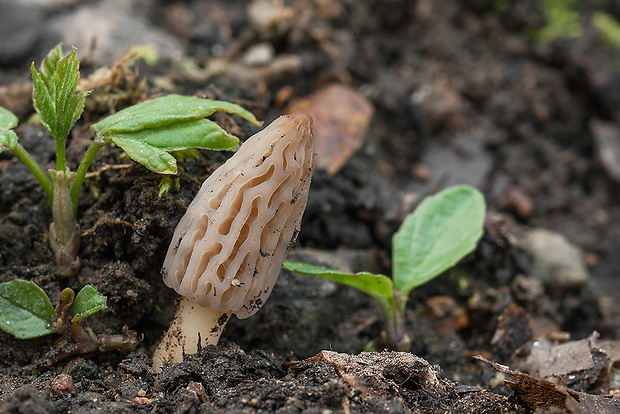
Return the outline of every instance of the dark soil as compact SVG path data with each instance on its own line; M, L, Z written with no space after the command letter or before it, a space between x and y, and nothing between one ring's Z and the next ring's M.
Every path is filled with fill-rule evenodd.
M22 342L0 331L0 412L299 413L434 412L469 413L530 412L534 410L510 391L490 366L471 357L480 354L508 366L519 358L518 349L536 337L582 339L598 331L603 339L615 341L620 334L620 260L620 202L614 166L602 160L593 122L619 123L618 51L604 41L594 27L587 25L581 38L543 43L532 40L531 33L546 23L539 0L513 2L436 0L284 1L286 9L271 15L272 23L259 26L244 1L180 2L142 0L135 3L118 0L128 15L179 41L184 59L164 55L156 67L143 64L125 72L115 84L94 92L68 146L69 167L75 168L92 135L89 124L125 106L172 91L241 103L268 123L288 105L330 83L345 83L367 98L375 110L363 145L334 176L318 168L294 256L311 262L390 274L390 239L404 217L425 196L452 184L472 184L484 192L489 206L485 234L477 250L451 271L412 292L407 309L407 329L413 340L411 353L360 353L382 330L381 308L365 294L324 280L282 272L272 294L259 313L246 320L231 319L218 346L208 348L155 375L149 357L173 316L177 294L164 286L159 272L175 226L206 176L231 153L202 151L195 162L182 162L176 188L159 197L160 177L125 158L119 148L105 147L98 156L81 195L78 221L83 233L80 252L82 267L76 275L61 279L53 265L47 234L52 215L44 193L25 166L9 150L0 154L0 283L19 278L35 281L55 301L63 288L92 284L107 297L108 308L88 320L96 334L119 334L125 327L138 333L141 343L133 353L97 353L55 361L60 344L56 335ZM18 49L2 46L13 58L0 60L0 104L20 116L19 140L46 169L54 167L54 143L42 126L26 122L33 113L28 68L31 61L38 62L59 39L48 34L47 21L97 6L99 2L57 2L39 7L0 2L2 20L28 21L32 40ZM535 259L518 242L531 228L543 228L561 234L583 252L590 276L582 287L541 281L531 274ZM254 45L271 45L276 57L292 55L299 60L286 71L270 65L261 70L239 64ZM244 140L259 129L232 117L216 116L216 120ZM123 56L125 42L103 33L93 50L109 48L112 56ZM223 53L230 58L230 70L205 78L210 60ZM80 49L83 78L99 68L95 52ZM593 381L578 390L602 395L615 389ZM541 409L575 412L567 405ZM584 14L600 2L583 2Z

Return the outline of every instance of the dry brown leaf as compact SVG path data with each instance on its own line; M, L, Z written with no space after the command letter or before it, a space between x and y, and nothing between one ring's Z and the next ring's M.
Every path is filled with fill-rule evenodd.
M538 378L546 379L555 383L561 383L575 390L586 391L592 388L593 384L597 383L602 369L610 363L609 358L597 344L598 333L594 332L589 338L557 344L552 342L548 337L527 343L516 353L514 361L516 368Z
M610 414L620 412L620 400L604 396L593 395L575 391L561 385L557 385L547 381L534 378L524 373L513 371L508 367L491 361L479 355L474 358L489 364L496 370L511 378L504 380L504 384L514 392L515 397L520 404L531 411L556 407L569 413L577 414L586 413Z
M335 175L346 163L352 155L362 147L374 109L371 103L362 95L349 86L338 84L329 84L311 95L293 101L284 112L288 114L297 113L309 113L315 122L315 138L317 155L315 160L317 168L326 170L331 175Z

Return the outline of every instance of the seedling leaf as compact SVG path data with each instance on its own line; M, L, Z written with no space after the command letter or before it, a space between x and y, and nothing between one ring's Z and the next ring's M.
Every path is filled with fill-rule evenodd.
M12 149L14 149L18 142L18 137L11 129L18 125L18 120L17 116L8 110L0 106L0 154L3 150L3 145Z
M222 111L236 115L256 125L261 124L253 114L240 106L229 102L209 100L189 96L169 95L138 104L122 110L98 122L91 127L100 136L104 136L110 133L118 133L139 131L144 129L157 128L185 121L205 118L217 111Z
M70 308L73 303L75 296L74 291L70 288L65 288L61 293L58 299L56 308L55 309L55 313L56 317L64 320L67 316L68 309Z
M76 296L74 300L72 309L74 317L72 321L73 325L81 321L85 318L99 311L107 308L106 297L101 294L96 288L91 285L85 285Z
M393 278L395 287L406 297L412 289L427 282L454 265L474 249L483 232L483 224L486 210L484 196L475 188L464 185L450 187L423 200L413 213L408 216L392 239Z
M36 71L33 61L31 65L31 70L34 84L33 95L33 104L38 114L40 115L42 123L50 130L47 126L46 121L54 118L55 87L53 80L54 73L56 72L58 62L62 57L62 47L59 43L55 48L51 50L41 63L40 71Z
M162 174L175 174L177 170L177 166L175 158L167 151L133 139L120 136L113 136L112 141L124 150L128 154L130 158L154 172Z
M175 184L175 180L170 176L166 176L161 179L159 184L158 187L158 196L161 197L165 194L166 194L173 188Z
M65 57L55 61L62 53L62 49L58 46L43 60L40 72L36 70L33 62L31 69L33 80L33 103L35 108L40 115L42 123L55 139L65 140L72 126L83 113L85 98L88 92L75 93L79 77L79 62L75 49Z
M176 159L170 152L195 148L217 150L232 150L238 143L238 139L230 135L215 123L204 118L218 110L236 114L253 123L260 124L250 112L239 106L228 102L213 101L187 96L170 95L139 104L125 109L103 120L92 126L102 141L106 143L113 142L125 150L133 160L140 163L152 171L162 174L175 174L177 170Z
M56 332L53 326L54 309L48 297L42 289L32 282L23 280L13 280L15 281L0 283L0 328L19 339L31 339Z
M51 85L51 81L54 73L56 70L58 62L63 56L63 52L62 45L58 44L55 48L51 50L43 60L41 64L40 73L42 79L46 85Z
M3 145L11 149L14 149L18 142L18 138L14 131L10 130L8 131L0 131L0 153L4 152L3 151Z
M5 108L0 106L0 131L6 131L12 129L18 125L18 120L17 116L10 111Z
M165 174L175 174L177 170L176 159L170 152L185 150L189 148L194 148L218 150L233 149L237 144L239 140L235 137L228 134L214 122L204 119L196 119L169 125L159 128L145 129L133 132L120 132L109 135L106 140L110 140L125 150L130 157L156 173Z
M295 273L318 276L327 279L356 288L376 299L382 306L392 307L394 299L393 284L392 280L386 276L367 272L351 273L308 264L306 263L285 261L283 265L283 269Z
M237 138L226 133L220 126L213 122L205 119L199 119L177 123L163 127L154 129L146 129L131 133L126 133L120 134L126 137L137 141L141 141L153 146L170 151L178 151L190 148L221 150L229 150L234 148L239 142Z
M53 91L49 90L40 73L36 70L33 62L31 65L31 70L33 81L33 105L40 117L41 121L46 128L51 134L51 129L53 125L53 121L55 117L55 110L53 102Z

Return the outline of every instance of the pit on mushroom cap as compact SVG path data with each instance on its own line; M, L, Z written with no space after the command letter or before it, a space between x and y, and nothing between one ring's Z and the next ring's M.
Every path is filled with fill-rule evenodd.
M163 364L182 361L183 353L195 353L198 347L198 332L203 346L216 343L231 312L243 319L255 314L271 293L288 250L300 229L301 219L306 205L313 165L314 149L313 122L309 115L287 115L277 119L263 130L248 139L232 157L207 178L175 230L162 270L165 284L183 296L172 324L154 355L154 369L159 372Z

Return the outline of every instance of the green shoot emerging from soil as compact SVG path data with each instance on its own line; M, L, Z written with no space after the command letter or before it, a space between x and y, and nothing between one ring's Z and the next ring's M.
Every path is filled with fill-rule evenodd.
M382 275L364 272L354 274L298 262L285 261L283 266L285 270L301 274L315 275L356 288L366 293L378 301L384 313L385 331L380 341L375 341L374 349L385 347L392 350L409 351L411 343L404 326L404 314L408 296L413 289L431 280L454 265L465 256L474 250L482 234L486 207L483 195L473 187L463 185L450 187L433 196L425 198L412 214L408 215L392 239L392 257L393 273L392 278Z
M114 349L126 352L134 350L138 343L136 335L128 331L121 335L109 335L97 337L92 330L84 325L85 319L96 312L107 308L106 298L91 285L84 286L76 296L71 288L64 289L59 296L56 307L53 307L49 298L43 290L33 282L19 279L0 284L0 329L19 339L31 339L54 333L60 334L69 339L72 346L62 352L61 356L65 358L71 356Z
M70 274L79 268L78 251L80 234L76 219L79 195L87 172L98 151L105 145L113 143L120 147L133 159L152 171L161 174L177 174L177 162L174 155L190 149L232 150L239 140L225 132L220 126L205 118L218 110L237 115L256 125L260 124L252 114L240 106L227 102L206 100L193 97L172 95L141 103L123 110L91 126L96 135L75 172L69 170L65 157L66 141L73 126L82 114L88 92L76 92L79 78L79 62L74 48L65 58L60 45L51 51L43 61L38 71L32 63L31 68L33 83L33 103L42 123L56 142L56 168L46 172L20 143L13 129L18 125L18 118L9 111L0 107L0 153L8 147L28 167L43 187L52 208L53 220L50 226L50 244L54 253L56 265L63 274Z

